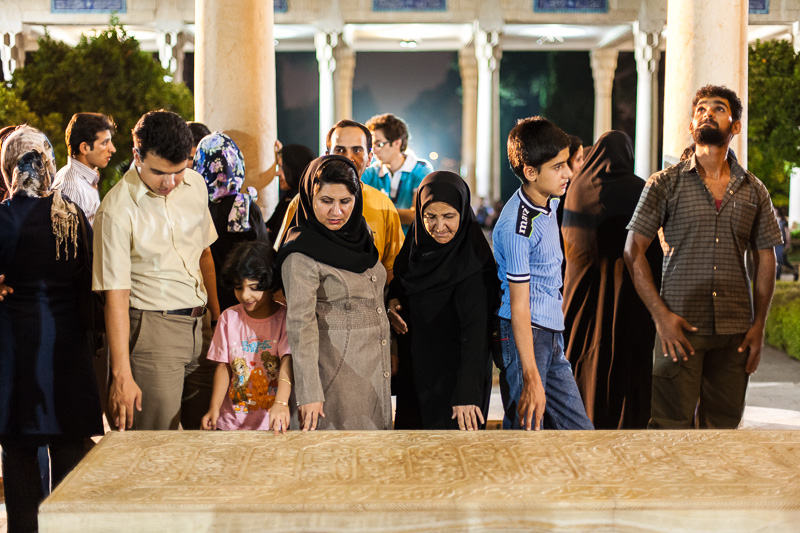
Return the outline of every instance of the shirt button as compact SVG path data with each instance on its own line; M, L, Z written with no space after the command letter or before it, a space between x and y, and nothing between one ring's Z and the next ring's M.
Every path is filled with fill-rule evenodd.
M384 374L384 378L388 378L387 379L391 377L391 375L389 371L384 371L383 376Z
M716 242L718 243L719 242L719 238L716 238L715 241Z
M717 266L714 266L713 269L716 270L717 270Z
M717 296L717 293L716 292L712 292L712 296L715 297Z
M371 279L372 282L376 282L377 281L377 277L376 275L372 275L370 279Z
M376 309L378 314L382 314L383 312L383 308L381 307L379 307Z
M381 341L381 345L386 347L387 343L386 339L382 339Z

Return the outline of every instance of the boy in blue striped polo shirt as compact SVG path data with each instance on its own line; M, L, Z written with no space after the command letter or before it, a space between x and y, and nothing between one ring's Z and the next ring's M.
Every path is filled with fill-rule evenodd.
M502 354L500 382L505 413L503 429L594 429L586 413L568 361L564 358L561 266L562 258L556 214L559 199L565 192L571 173L568 163L570 141L567 135L558 127L540 116L520 120L510 133L507 141L509 163L523 185L505 205L493 231L493 247L503 291L501 307L499 311Z

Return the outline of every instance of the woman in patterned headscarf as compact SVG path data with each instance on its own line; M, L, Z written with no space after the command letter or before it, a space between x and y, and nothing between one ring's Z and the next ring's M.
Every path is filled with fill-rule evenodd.
M247 187L246 192L241 192L245 177L245 165L243 155L234 141L226 133L214 132L201 140L197 147L192 168L203 176L209 191L209 209L219 238L210 246L216 271L220 272L227 256L237 244L245 241L258 240L267 240L266 226L256 201L258 192L252 187ZM232 289L224 288L221 277L217 277L217 292L221 312L238 303Z
M24 127L15 131L5 140L0 157L3 176L10 198L0 205L0 270L14 290L0 301L0 445L2 449L2 465L9 530L37 530L37 507L54 485L60 482L84 455L84 438L103 433L100 404L87 331L89 325L80 306L91 296L91 230L79 208L51 188L56 168L52 146L44 134L34 128ZM52 467L46 463L48 450Z

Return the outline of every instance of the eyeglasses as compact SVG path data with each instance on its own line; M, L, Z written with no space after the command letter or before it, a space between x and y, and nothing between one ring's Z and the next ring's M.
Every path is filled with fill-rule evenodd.
M388 141L383 141L373 142L374 146L380 149L384 147L385 145L390 144L391 144L391 141L386 140Z

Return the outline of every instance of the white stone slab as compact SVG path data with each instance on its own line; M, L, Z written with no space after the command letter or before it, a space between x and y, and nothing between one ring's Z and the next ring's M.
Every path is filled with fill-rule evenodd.
M432 432L293 432L278 437L266 432L132 432L108 434L40 507L40 527L42 532L129 531L425 531L539 531L554 528L575 531L796 531L800 518L800 431L760 431Z

